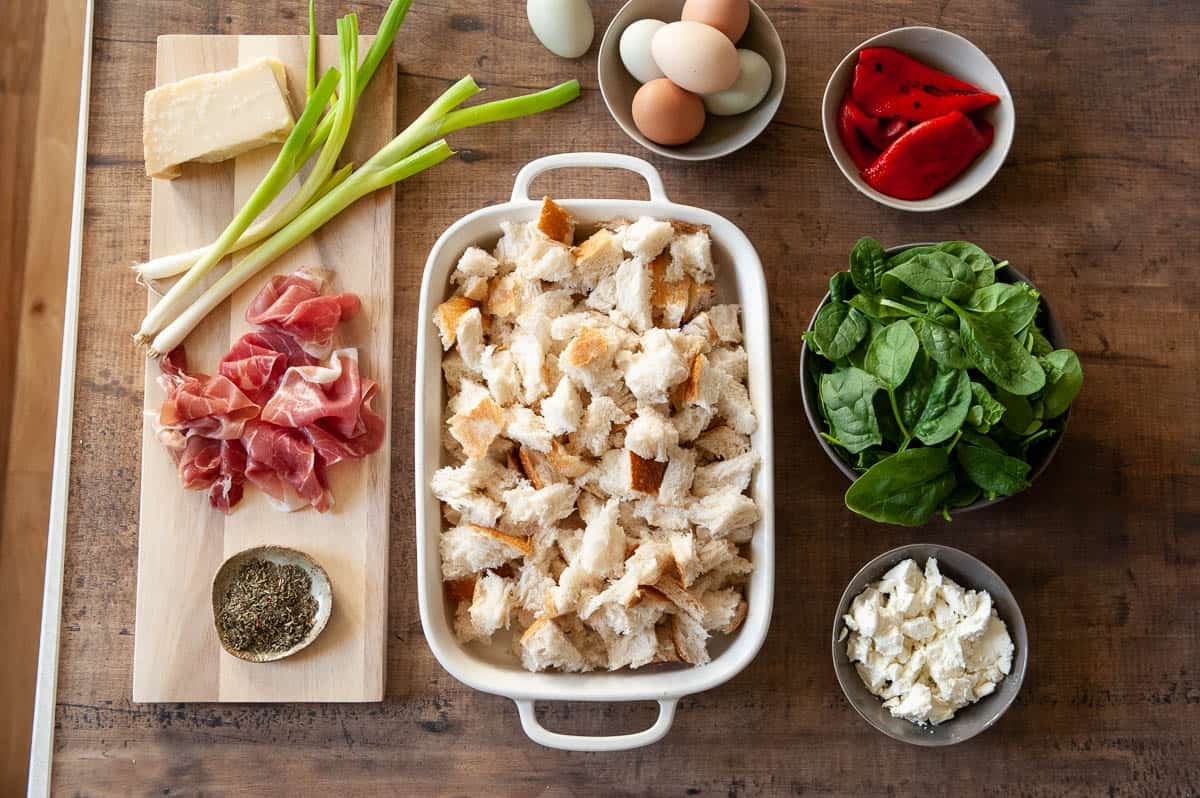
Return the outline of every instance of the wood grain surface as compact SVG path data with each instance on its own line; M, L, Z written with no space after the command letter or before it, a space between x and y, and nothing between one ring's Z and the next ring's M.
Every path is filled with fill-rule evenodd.
M498 97L577 76L586 95L569 108L535 120L453 135L460 157L402 185L396 202L392 510L386 700L365 705L133 705L130 699L143 360L127 342L144 306L124 267L148 249L150 187L142 172L138 107L153 78L155 36L165 33L294 33L303 31L303 4L294 0L104 2L97 11L80 344L53 788L61 795L754 795L1195 796L1200 790L1200 615L1200 426L1197 394L1200 230L1197 63L1200 5L1127 0L868 3L843 0L764 3L790 54L787 93L775 122L753 146L715 163L685 164L654 158L674 199L712 209L741 225L760 251L771 291L777 454L777 596L771 634L755 662L729 684L681 702L673 731L658 746L614 756L540 750L522 737L512 703L460 686L431 659L417 619L410 459L414 316L421 266L436 236L458 217L508 196L515 170L538 155L595 148L645 156L609 119L596 86L594 52L576 62L551 57L531 37L521 2L417 0L398 40L399 117L411 119L450 81L470 71ZM948 238L972 239L1029 274L1050 299L1084 365L1087 380L1058 459L1034 488L997 508L915 531L877 526L843 509L844 478L827 462L803 419L797 375L801 328L855 239L864 233L889 243ZM836 600L859 565L890 546L923 540L958 545L988 562L1014 589L1030 629L1031 667L1015 707L990 731L953 749L921 750L883 738L858 718L837 689L827 645ZM854 192L827 153L819 122L820 93L836 61L867 36L905 23L932 23L967 35L991 56L1009 81L1017 108L1017 131L1009 161L985 192L960 208L928 216L889 211ZM564 731L632 731L650 722L651 707L571 704L546 708L545 724ZM580 196L641 196L636 177L572 172L539 181L534 190ZM359 10L365 32L375 31L384 2L319 4L323 29L331 32L336 11ZM597 0L593 7L600 31L618 7L618 0Z
M212 510L205 491L181 491L177 469L158 440L154 417L164 398L157 363L146 362L137 605L132 699L137 702L185 701L373 701L383 696L386 627L389 476L389 450L329 470L335 505L328 513L275 511L261 492L247 485L245 498L228 517ZM337 345L358 347L363 376L391 386L392 250L393 195L379 192L349 209L253 278L202 323L185 343L191 367L209 374L235 341L252 328L244 319L245 309L269 278L307 266L321 266L334 272L333 290L357 293L363 302L362 314L339 329ZM327 569L334 586L335 611L326 629L309 650L272 664L245 662L222 651L211 618L211 580L223 560L257 545L285 545L307 552ZM151 257L187 251L214 240L270 168L279 148L268 146L221 164L187 166L180 179L154 181L151 205ZM303 108L307 36L164 36L158 41L157 80L160 84L273 56L286 66L293 108ZM346 158L360 164L394 135L395 75L384 69L361 98L355 117L356 127L346 146ZM321 39L321 70L337 62L337 37ZM388 417L388 393L380 394L374 408ZM363 36L359 49L364 53L371 40Z

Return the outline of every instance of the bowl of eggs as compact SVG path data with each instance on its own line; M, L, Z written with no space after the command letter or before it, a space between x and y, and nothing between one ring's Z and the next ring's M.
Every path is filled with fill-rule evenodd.
M609 112L624 132L644 147L660 155L681 160L705 160L724 156L750 143L767 127L781 103L786 75L786 60L781 40L765 12L751 0L630 0L614 17L603 38L598 55L598 81Z

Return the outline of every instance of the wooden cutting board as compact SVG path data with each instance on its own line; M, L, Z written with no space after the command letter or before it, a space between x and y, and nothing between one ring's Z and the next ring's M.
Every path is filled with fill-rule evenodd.
M337 465L328 472L336 506L324 515L309 509L289 514L275 511L248 482L243 501L227 517L209 506L206 492L183 490L171 459L155 437L152 418L163 399L157 362L148 361L146 371L133 688L134 702L193 701L371 701L382 700L386 641L390 458L388 443L365 460ZM338 345L358 346L363 374L381 384L373 406L385 420L390 419L392 316L393 192L389 188L363 199L249 282L186 339L190 368L210 374L233 341L250 329L242 314L267 277L314 265L334 271L334 290L356 292L363 302L363 313L341 327ZM262 544L286 545L307 552L326 568L334 588L333 614L326 629L312 646L287 660L249 664L222 651L212 622L211 581L221 562L233 553ZM218 165L185 165L182 176L174 181L154 180L152 189L150 255L155 257L199 247L215 239L272 163L278 148L268 147ZM307 40L304 36L163 36L158 39L157 84L236 66L264 56L278 57L287 67L293 112L303 109ZM358 103L352 132L342 159L360 164L395 134L395 71L388 57ZM337 37L327 36L321 42L321 69L337 63ZM359 53L364 55L370 39L364 36Z

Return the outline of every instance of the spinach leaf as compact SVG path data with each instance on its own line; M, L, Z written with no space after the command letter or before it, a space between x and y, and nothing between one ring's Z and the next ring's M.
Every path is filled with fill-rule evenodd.
M910 324L903 319L892 323L874 336L868 349L864 363L865 370L875 376L881 386L890 391L894 391L905 380L919 349L919 342Z
M965 307L969 310L988 315L991 321L1009 333L1015 335L1028 326L1036 315L1038 308L1038 292L1023 283L1017 284L999 283L975 290L968 299Z
M1005 413L1005 406L995 399L984 385L971 380L971 389L973 403L968 414L967 423L977 431L985 434L990 431L993 426L1002 419Z
M935 251L918 255L890 269L887 274L922 296L934 299L948 297L954 300L964 300L975 290L975 278L970 266L963 260L947 253Z
M829 283L829 290L831 301L843 302L850 298L855 292L851 274L847 271L839 271L832 276Z
M1027 479L1031 466L1022 460L1006 454L997 443L987 437L969 431L964 433L954 450L959 465L971 481L980 487L989 498L1014 495L1029 486Z
M857 479L846 492L845 501L848 508L863 516L879 522L910 526L918 526L927 522L944 504L955 488L956 480L949 458L944 449L934 447L911 449L894 454L878 462Z
M919 351L912 367L907 377L896 393L900 420L909 431L919 422L927 406L937 373L937 364Z
M946 501L946 507L952 509L965 507L977 501L981 495L981 491L979 487L971 482L964 479L960 479L953 492Z
M821 376L819 393L823 410L830 428L829 439L852 454L883 442L872 401L879 386L871 375L855 367L843 367Z
M954 369L965 369L971 366L963 350L959 333L957 329L957 319L952 317L952 326L946 326L932 319L920 320L914 324L922 348L929 357L944 367Z
M921 246L911 247L896 254L891 256L887 260L886 265L889 270L920 255L938 251L937 245L930 245L928 246Z
M853 283L860 292L867 294L878 294L880 289L880 279L887 267L883 248L877 240L869 237L863 237L858 240L851 251L850 258L850 271Z
M959 316L962 346L971 364L998 386L1016 395L1029 395L1041 389L1045 383L1045 373L1035 358L1010 334L993 322L989 316L971 313L946 298L945 303Z
M1053 347L1038 327L1034 323L1029 330L1029 335L1031 339L1031 350L1034 355L1040 357L1050 354L1053 349Z
M948 241L937 244L935 249L960 258L970 266L975 276L975 282L978 287L984 287L995 282L996 265L993 259L981 248L971 242L961 241Z
M1002 418L1003 426L1018 435L1028 435L1036 432L1041 425L1033 406L1027 397L1014 395L1002 389L997 388L996 398L1003 406L1005 410Z
M1060 348L1038 359L1048 374L1048 382L1043 397L1045 418L1056 418L1064 413L1077 396L1083 384L1083 372L1078 356L1071 350Z
M882 296L860 293L853 295L847 303L872 319L884 321L894 319L908 317L903 311L882 304Z
M966 371L939 368L932 382L924 404L917 419L909 428L912 434L924 444L931 446L948 440L962 427L971 404L971 382Z
M821 309L816 318L811 333L805 337L820 354L832 361L837 361L848 356L866 335L869 328L867 320L859 311L842 302L829 302Z

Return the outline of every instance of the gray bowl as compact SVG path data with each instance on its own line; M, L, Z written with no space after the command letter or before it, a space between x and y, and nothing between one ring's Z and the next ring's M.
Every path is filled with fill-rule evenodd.
M819 404L819 398L813 375L815 359L820 357L804 342L802 346L800 363L802 400L809 425L826 455L852 483L859 475L819 433L827 431ZM1033 483L1042 475L1056 454L1066 433L1071 412L1069 408L1061 420L1061 431L1044 446L1033 450L1042 454L1032 465L1029 483ZM1057 349L1066 347L1065 335L1044 295L1042 295L1039 316L1048 341ZM1011 265L997 271L997 282L1020 282L1038 288L1031 280ZM994 499L982 498L969 505L951 510L952 515L968 512L992 506L1013 497L998 497ZM885 255L889 257L914 247L931 245L934 241L899 245L885 249ZM811 331L819 312L831 298L827 291L810 319L805 331Z
M670 22L679 21L684 0L629 0L616 14L606 30L598 52L597 65L599 84L604 101L612 117L627 135L647 149L665 157L690 161L708 160L728 155L752 142L769 124L781 103L786 79L786 54L778 33L761 7L751 0L749 25L736 47L753 51L763 56L772 69L772 85L763 100L751 110L732 116L707 116L705 127L695 140L679 146L660 145L644 137L633 122L632 101L641 84L625 69L619 54L619 40L625 29L635 21L648 18Z
M851 580L842 596L835 615L832 634L832 657L837 679L845 696L860 716L876 729L894 739L917 746L934 747L952 745L969 739L993 725L1012 704L1021 687L1028 664L1028 636L1022 613L1011 591L1000 577L978 558L954 548L933 544L911 544L891 550L872 559ZM997 614L1006 624L1015 649L1011 671L992 694L957 712L955 717L936 726L920 726L893 716L882 705L882 700L868 691L846 653L844 641L838 639L844 628L843 618L853 600L871 583L878 581L886 571L905 559L913 559L922 567L929 557L937 558L941 572L967 589L985 590L991 595Z

